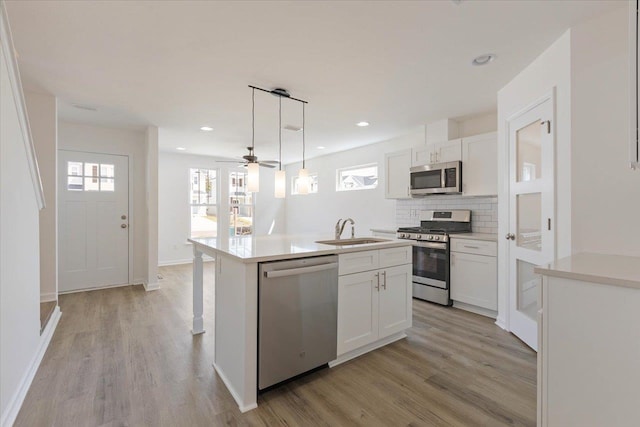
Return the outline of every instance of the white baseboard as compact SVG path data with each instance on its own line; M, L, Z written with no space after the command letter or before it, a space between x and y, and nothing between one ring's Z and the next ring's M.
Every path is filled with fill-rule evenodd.
M41 334L37 350L24 376L21 381L17 391L11 399L1 417L0 426L5 427L9 427L13 425L22 405L50 342L62 314L58 305L56 306L47 325Z
M159 282L152 283L148 283L144 282L143 283L144 288L146 292L158 290L160 289L160 285Z
M56 301L57 299L57 292L54 292L50 293L42 293L40 296L40 302L47 302Z
M495 311L469 304L457 301L453 301L453 307L459 309L488 317L495 319L497 318L497 312Z
M399 340L405 338L407 336L403 331L398 333L394 334L369 344L363 347L353 350L342 355L338 357L333 361L329 362L329 367L331 368L369 352L382 347Z
M193 258L187 258L189 259L170 260L166 261L162 261L158 263L158 267L178 265L189 264L193 263ZM203 262L208 262L215 261L215 259L207 255L203 255Z
M509 331L510 331L506 324L505 318L498 316L496 320L495 324L504 330Z
M59 289L59 295L66 294L76 293L81 292L86 292L100 290L115 288L129 286L141 285L144 282L140 281L132 284L126 283L125 284L109 285L96 287L80 289L75 290L61 291Z
M258 407L257 402L246 403L242 401L238 394L219 367L214 362L213 366L216 372L220 377L228 390L238 405L241 412L244 413L256 408Z

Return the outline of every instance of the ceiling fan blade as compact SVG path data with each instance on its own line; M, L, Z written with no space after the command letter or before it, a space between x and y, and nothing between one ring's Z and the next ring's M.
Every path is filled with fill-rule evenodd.
M275 165L264 162L259 162L260 167L273 168L277 167Z
M269 164L273 165L277 165L276 166L280 164L280 162L276 160L267 160L259 162L262 163Z
M217 163L235 163L239 164L246 163L245 161L241 160L216 160Z

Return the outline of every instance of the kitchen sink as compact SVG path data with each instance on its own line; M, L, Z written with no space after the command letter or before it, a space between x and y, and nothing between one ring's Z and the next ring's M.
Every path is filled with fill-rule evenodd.
M342 246L347 245L356 245L386 242L391 241L388 239L376 238L366 237L361 238L355 238L343 239L327 240L315 241L318 243L328 245Z

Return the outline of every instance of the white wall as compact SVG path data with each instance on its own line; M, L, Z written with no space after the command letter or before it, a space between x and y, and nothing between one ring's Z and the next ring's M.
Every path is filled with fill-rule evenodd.
M420 128L409 134L375 144L314 158L306 162L306 166L310 173L318 173L318 193L306 195L291 195L291 177L298 174L301 163L287 165L286 232L291 234L309 232L323 232L329 236L333 235L335 223L340 219L351 217L355 222L356 235L368 235L370 228L395 228L396 218L396 201L384 198L385 178L384 154L425 144L424 129ZM377 162L379 179L377 188L368 190L336 192L336 169Z
M25 91L25 97L30 126L34 143L46 201L46 207L40 211L39 220L40 244L40 293L41 301L57 301L57 205L56 200L57 190L56 179L57 157L57 111L56 98L51 95Z
M640 255L640 172L631 170L628 165L629 93L629 69L627 11L626 6L575 26L571 31L572 127L572 249L574 253L587 252Z
M147 235L148 225L146 210L146 136L144 131L138 131L72 123L60 121L58 125L58 149L125 155L129 156L130 166L133 165L133 173L128 177L133 184L133 206L130 206L129 214L133 221L129 223L133 239L133 267L133 284L148 283L147 253L148 249Z
M499 222L498 232L501 237L513 231L508 222L509 215L508 170L508 138L506 126L509 117L531 104L555 88L556 92L556 162L557 166L556 183L556 257L563 257L571 254L571 159L571 137L572 133L571 120L571 95L570 54L571 32L568 31L555 42L509 83L498 92L498 216L505 219ZM507 299L508 285L508 247L505 239L499 239L498 273L499 277L498 302L498 325L505 326L508 322L508 303Z
M456 119L458 123L458 133L460 138L468 137L472 136L496 131L497 127L497 111L487 113Z
M11 425L24 397L23 391L30 383L30 370L38 363L37 356L40 339L39 303L40 295L39 226L39 208L33 186L24 140L26 135L22 133L19 121L20 114L17 109L14 96L18 98L22 95L14 92L9 75L9 67L4 55L12 55L12 51L5 49L6 38L3 32L3 45L0 49L0 274L0 412L2 425ZM4 19L4 8L0 4L0 18Z

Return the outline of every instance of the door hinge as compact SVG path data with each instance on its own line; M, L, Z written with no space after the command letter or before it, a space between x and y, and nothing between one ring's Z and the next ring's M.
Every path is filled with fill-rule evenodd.
M548 218L547 225L549 232L551 229L551 218Z
M546 130L547 134L551 134L551 122L552 121L549 120L541 122L541 125L546 125Z

